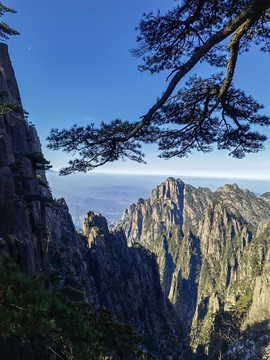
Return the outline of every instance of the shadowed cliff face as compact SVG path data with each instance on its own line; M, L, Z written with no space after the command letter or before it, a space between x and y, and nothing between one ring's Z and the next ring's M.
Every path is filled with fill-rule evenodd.
M0 187L1 191L0 204L1 237L3 237L3 241L4 249L8 249L11 254L18 260L19 255L24 253L27 260L21 261L21 266L28 272L33 272L38 270L41 266L41 262L37 253L42 253L40 243L35 245L32 240L32 230L37 228L37 224L40 222L42 209L39 203L33 201L31 204L25 200L29 193L38 194L42 191L39 187L37 175L44 177L44 172L40 174L34 170L30 159L25 156L32 151L40 151L40 145L35 131L33 127L29 127L24 119L22 110L21 109L16 112L8 112L4 115L0 117L0 142L1 146L0 159ZM0 88L3 95L1 97L1 103L8 103L14 105L21 106L19 93L13 71L11 65L6 45L2 44L0 46L1 55L0 58ZM48 191L43 192L48 196Z
M116 227L120 225L124 229L129 243L138 242L156 254L158 263L163 291L173 305L183 325L191 338L191 344L195 349L201 344L208 348L215 317L222 309L226 311L243 296L253 296L253 304L250 311L254 311L262 301L258 295L259 287L264 290L266 281L259 281L255 272L265 267L268 250L268 245L267 225L270 220L270 208L267 194L259 197L247 190L240 190L237 185L227 185L212 192L206 188L195 188L185 184L180 180L169 178L166 182L156 187L152 192L150 198L146 200L140 199L136 205L132 204L124 213L122 220L117 223Z
M144 343L149 350L155 353L163 359L173 357L183 348L183 336L175 318L175 314L171 306L168 306L161 288L158 267L155 256L144 248L137 244L131 247L127 247L127 241L123 231L119 230L112 233L109 232L106 219L100 215L96 215L89 211L84 221L84 234L87 238L90 251L88 255L88 261L91 265L92 275L95 279L100 306L103 306L108 309L113 311L121 321L125 322L129 321L140 333L144 335Z
M11 126L13 122L13 117L6 115L5 117L1 116L0 121L0 187L1 191L0 196L0 222L1 236L11 231L15 226L15 204L14 183L12 173L8 165L14 160L14 148L10 138L12 132L14 135L14 127ZM1 95L1 103L8 102L14 105L20 105L20 98L14 74L8 54L7 47L5 44L0 44L0 86L1 94L5 94L6 96ZM24 127L18 133L22 131L26 131Z
M8 47L4 44L0 44L0 79L1 105L7 103L18 107L1 115L0 117L0 221L1 253L9 253L16 261L20 265L21 269L29 274L43 271L47 272L58 271L63 278L63 283L68 284L78 282L84 293L87 301L95 302L95 288L87 272L88 266L83 259L83 249L74 227L64 200L54 201L52 197L45 175L45 170L47 163L42 154L40 142L35 129L33 125L28 125L23 112L18 89L15 77L8 54Z

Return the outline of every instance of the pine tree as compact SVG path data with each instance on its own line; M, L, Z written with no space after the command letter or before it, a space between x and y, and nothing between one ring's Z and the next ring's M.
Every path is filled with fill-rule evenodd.
M232 82L236 68L237 59L241 53L249 50L252 45L260 45L263 52L270 51L269 0L183 0L173 9L164 14L145 14L139 25L138 48L132 51L132 55L143 58L144 64L139 66L140 71L149 71L153 74L162 71L169 71L168 85L165 91L147 113L134 123L117 119L108 124L103 123L98 127L93 124L82 126L75 125L70 129L51 129L48 148L55 150L61 149L68 153L77 153L79 157L69 162L69 167L63 168L60 174L64 175L79 171L87 171L109 162L126 158L139 162L144 162L144 155L141 149L143 143L157 143L160 151L160 157L167 158L186 156L194 150L205 152L212 151L215 145L218 149L228 150L230 155L237 158L242 158L248 153L255 153L264 148L263 143L267 137L253 130L254 126L270 126L270 118L259 113L263 107L243 91L234 87ZM186 84L182 84L183 78L200 62L211 64L216 72L207 78L198 75L191 77ZM219 73L219 68L226 68L226 74Z

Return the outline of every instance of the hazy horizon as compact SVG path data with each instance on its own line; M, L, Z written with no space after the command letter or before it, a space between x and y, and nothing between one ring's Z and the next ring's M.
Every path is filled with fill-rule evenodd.
M180 177L178 178L184 177L188 178L217 179L228 179L252 181L259 181L270 182L270 178L267 176L264 177L252 176L252 174L249 176L242 176L238 175L234 176L227 175L217 175L213 176L209 175L194 175L186 173L182 174L178 173L165 172L143 172L133 171L129 169L125 170L112 171L107 169L103 170L103 169L94 170L86 173L78 173L69 175L61 176L59 174L59 169L52 168L46 172L48 173L53 173L58 174L60 178L63 178L71 176L79 176L104 175L121 176L119 175L130 176L145 176Z
M187 184L197 187L208 187L211 191L215 191L219 187L229 184L236 183L240 188L249 190L259 195L270 190L270 181L266 180L213 177L182 176L169 174L163 175L149 175L144 174L140 175L129 174L97 173L92 173L72 175L61 177L55 172L48 172L47 176L54 198L64 197L68 206L74 222L77 227L81 227L83 219L88 211L94 211L106 217L109 223L121 218L124 210L133 203L136 203L139 198L148 199L151 192L156 186L165 181L169 177L179 178Z

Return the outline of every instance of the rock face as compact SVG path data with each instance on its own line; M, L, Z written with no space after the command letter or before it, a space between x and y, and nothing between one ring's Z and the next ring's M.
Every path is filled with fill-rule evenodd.
M108 227L106 219L100 215L96 215L89 211L84 221L84 234L87 238L89 247L88 262L90 265L95 282L100 306L107 308L115 313L121 321L131 323L139 333L144 334L144 343L148 350L158 355L161 359L173 357L182 347L181 339L184 339L179 326L175 320L175 314L173 310L166 301L161 288L158 267L155 256L144 248L138 245L127 247L127 241L124 233L120 230L110 233Z
M42 154L39 140L34 126L28 124L23 112L18 89L6 46L0 43L0 194L0 254L8 254L12 256L23 271L29 274L44 272L48 274L57 273L62 278L60 286L72 286L80 290L84 295L84 300L91 304L93 308L105 307L113 312L118 320L132 325L143 338L144 346L160 359L174 357L183 349L182 338L173 308L167 302L161 288L158 268L155 256L140 247L128 248L124 232L117 232L110 234L105 218L89 212L84 224L84 234L77 234L64 199L53 200L45 175L45 170L48 165ZM49 281L48 286L54 287L53 283Z
M116 224L123 228L130 244L137 242L156 254L158 263L163 291L173 305L176 312L186 331L190 336L190 343L198 357L206 356L207 351L211 348L211 353L207 356L215 358L218 346L212 348L208 344L215 342L211 337L215 321L216 315L223 311L227 312L244 297L253 299L249 314L246 320L249 324L257 311L261 309L263 321L270 319L268 310L270 303L268 295L268 277L266 268L269 261L269 236L270 206L267 193L259 197L247 190L240 190L237 185L227 185L212 192L206 188L195 188L185 184L180 180L170 179L155 188L147 200L139 199L136 205L132 204L124 213L121 221Z
M8 103L18 108L5 112L0 118L0 223L1 253L9 253L16 261L24 272L30 274L42 271L48 272L55 271L59 272L67 284L77 281L83 290L87 301L94 301L95 295L95 289L86 271L87 265L83 260L83 253L80 249L80 240L76 232L64 200L54 201L51 194L45 175L45 170L48 163L42 155L40 142L34 126L27 123L24 116L15 77L8 54L8 50L6 44L0 44L0 90L2 95L1 104Z

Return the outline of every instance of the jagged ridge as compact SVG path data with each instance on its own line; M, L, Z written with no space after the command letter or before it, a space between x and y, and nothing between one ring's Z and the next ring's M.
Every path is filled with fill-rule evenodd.
M132 204L124 213L122 220L115 225L124 228L129 243L138 242L157 255L162 285L164 293L173 304L176 311L186 330L190 335L193 348L198 350L198 357L202 356L201 349L198 345L203 345L207 350L211 341L211 335L216 314L235 305L241 296L253 297L253 308L259 309L255 304L261 302L258 292L254 290L255 283L260 282L256 276L263 276L259 269L266 268L268 252L268 240L267 225L270 220L270 208L267 193L260 197L247 190L242 190L236 185L227 185L212 192L206 188L196 188L185 184L180 180L170 179L155 188L147 200L139 199L136 205ZM265 239L263 244L258 240L260 236ZM212 346L212 355L215 359L214 351Z

